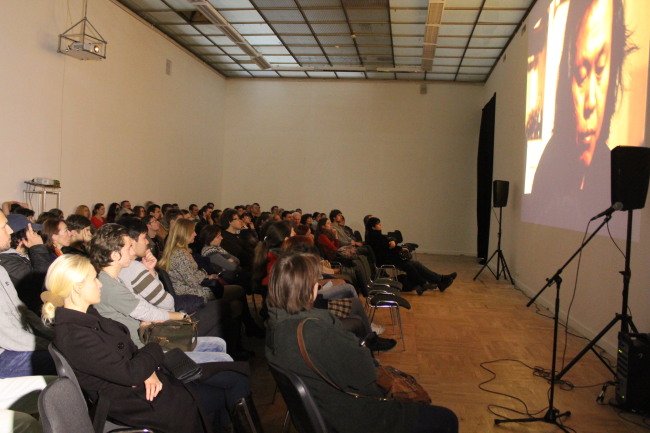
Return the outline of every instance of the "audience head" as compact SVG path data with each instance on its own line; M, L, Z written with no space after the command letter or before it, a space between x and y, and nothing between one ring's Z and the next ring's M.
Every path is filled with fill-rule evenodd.
M44 303L42 309L42 317L45 324L53 322L56 308L62 306L84 310L90 305L99 303L102 284L97 280L97 274L90 261L85 256L66 254L56 259L49 268L45 280L46 291L40 295Z
M97 203L93 206L92 215L92 216L96 216L98 218L102 218L105 213L105 207L103 203Z
M309 227L312 223L313 219L311 214L303 214L301 218L300 223L302 225L309 225Z
M62 220L54 218L52 218L45 220L41 233L44 243L51 252L57 251L55 250L61 251L62 248L70 246L72 240L70 231L68 229L66 222Z
M70 232L71 236L71 243L75 243L80 242L86 243L90 242L92 237L91 228L91 223L90 219L85 216L77 214L69 215L65 221Z
M90 210L87 205L79 205L75 210L74 214L79 215L81 215L89 219L92 217Z
M119 204L116 202L114 202L110 204L107 214L107 221L109 222L113 222L121 208Z
M151 204L151 205L147 207L147 213L148 215L152 215L154 216L156 220L160 221L163 215L160 206L156 204Z
M206 203L206 206L210 208L210 209L214 209L215 206L213 202L210 202Z
M294 229L295 232L297 236L311 236L311 226L306 224L298 224Z
M223 229L231 232L235 232L241 230L242 224L239 216L237 211L233 209L227 209L223 211L223 212L220 218L220 224Z
M331 221L327 218L322 218L318 221L315 235L317 236L321 234L325 234L328 238L333 238L332 225Z
M199 243L203 246L219 246L221 242L222 238L221 233L221 228L216 225L206 225L201 231L199 235Z
M194 204L190 204L189 207L189 211L192 217L194 218L198 216L199 210L198 205Z
M7 218L4 213L0 210L0 252L8 250L11 246L11 235L13 232L12 228L9 226Z
M274 248L280 248L282 244L285 240L291 236L291 227L289 223L285 221L281 221L270 224L266 231L265 237L263 242L269 249Z
M127 217L120 220L116 223L126 228L129 237L133 240L135 256L140 258L145 257L149 245L147 237L148 229L146 224L142 221L140 219Z
M122 209L131 209L131 204L129 200L125 200L121 202L120 205Z
M335 222L337 222L337 218L340 214L342 217L342 213L341 211L337 209L334 209L330 211L329 216L330 221L334 223Z
M319 266L320 262L318 258L312 254L302 254L298 253L284 255L279 258L271 269L269 280L267 302L269 306L285 310L290 314L296 314L302 311L312 309L318 288L318 281L321 277Z
M320 253L318 249L314 244L313 238L307 236L297 235L287 239L283 242L282 249L285 253L292 252L297 252L314 254L320 258Z
M376 230L381 231L382 228L380 219L375 217L370 217L366 222L366 229L369 230Z
M161 212L164 216L169 209L175 207L170 203L164 203L161 207Z
M292 219L292 212L287 210L286 210L281 213L281 219L285 221L291 221Z
M21 215L25 216L29 221L33 222L35 213L33 210L20 206L19 207L14 209L12 213L14 214Z
M43 224L46 220L51 219L59 219L56 215L51 213L48 211L44 212L42 212L38 217L36 221L39 224Z
M141 219L146 215L146 211L144 207L138 205L133 208L133 213L136 218L140 218Z
M187 219L179 219L171 228L167 238L162 258L159 262L159 266L165 270L169 270L170 261L172 253L177 250L184 250L189 252L189 248L188 245L193 242L196 235L194 222Z
M98 272L114 264L119 265L120 268L128 267L134 254L132 240L129 238L127 229L119 224L109 223L101 226L97 231L91 241L90 246L90 258L93 265Z
M291 216L291 221L294 226L295 226L301 223L300 222L302 216L300 212L294 211Z
M170 208L164 215L164 217L165 221L170 228L174 225L176 221L183 218L183 213L179 210L174 208Z

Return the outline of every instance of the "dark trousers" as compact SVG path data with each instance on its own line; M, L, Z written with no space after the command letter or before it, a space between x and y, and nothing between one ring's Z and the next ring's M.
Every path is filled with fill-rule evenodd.
M212 423L213 432L220 432L222 427L227 426L231 424L230 414L236 402L241 399L250 395L250 387L248 377L240 373L233 371L222 371L207 379L201 379L201 382L194 382L189 384L190 388L199 396L205 413L207 417Z
M428 405L421 405L420 408L417 422L412 431L412 433L458 433L458 419L454 412L444 407Z
M407 273L407 277L409 281L410 285L421 285L427 282L434 284L437 284L441 279L441 275L430 270L419 262L414 260L405 261L399 262L396 266Z

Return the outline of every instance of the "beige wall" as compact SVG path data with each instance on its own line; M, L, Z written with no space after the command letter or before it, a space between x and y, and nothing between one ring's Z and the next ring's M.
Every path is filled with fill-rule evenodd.
M224 204L259 201L264 209L276 204L287 209L299 207L306 211L342 209L350 226L363 232L362 217L371 213L381 217L385 230L400 229L406 239L419 243L423 251L459 254L475 254L475 166L480 114L479 102L483 86L455 84L428 84L428 94L420 95L420 83L351 81L312 81L230 80L227 87L227 125L225 142L222 197Z
M0 28L4 30L0 43L0 57L3 63L0 85L0 139L4 156L0 187L1 200L22 199L22 181L37 177L57 178L62 182L62 209L69 213L78 204L129 199L135 204L150 200L176 201L185 206L192 201L202 202L219 199L220 184L216 183L220 169L218 150L223 144L224 79L114 4L106 0L88 2L88 18L108 42L106 61L82 61L56 53L59 35L82 17L81 0L40 0L18 1L1 0ZM172 76L165 75L166 59L172 60Z
M551 277L569 258L579 246L583 237L582 233L521 222L520 218L526 153L524 127L526 76L527 35L520 32L513 40L506 53L505 60L500 61L484 89L483 104L487 103L493 94L497 94L495 136L494 179L510 180L510 200L507 207L503 209L503 250L518 287L533 296L545 285L545 278ZM603 236L598 236L584 249L575 299L571 315L571 324L591 338L595 335L621 310L623 281L619 271L624 270L624 259L603 230ZM629 305L634 316L635 323L641 332L650 332L650 266L650 213L647 209L643 212L636 211L634 216L641 219L640 241L632 243L632 274ZM577 259L561 274L564 281L561 290L561 309L565 318L573 291L578 260ZM617 331L621 328L619 323L603 340L603 344L611 353L615 352ZM548 306L553 306L556 291L554 287L545 290L540 302ZM627 212L619 212L613 217L627 219ZM619 246L625 250L625 239L616 239ZM495 245L496 240L493 232L491 248ZM493 221L493 231L497 224Z

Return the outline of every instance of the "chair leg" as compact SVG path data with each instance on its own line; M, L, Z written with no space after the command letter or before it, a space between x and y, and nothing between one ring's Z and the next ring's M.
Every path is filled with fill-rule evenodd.
M404 337L402 324L401 317L400 309L398 306L396 309L397 318L400 331L400 337L402 340L404 352L406 349Z
M289 429L289 427L290 413L288 409L285 415L282 427L282 433L287 433Z

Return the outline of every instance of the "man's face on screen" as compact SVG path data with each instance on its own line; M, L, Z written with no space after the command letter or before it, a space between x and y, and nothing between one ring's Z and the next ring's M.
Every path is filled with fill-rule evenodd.
M612 0L594 0L592 4L587 10L581 22L575 49L575 54L572 67L572 91L576 122L576 143L581 154L580 159L587 167L591 164L595 148L601 132L606 104L610 78L610 68L613 14Z

